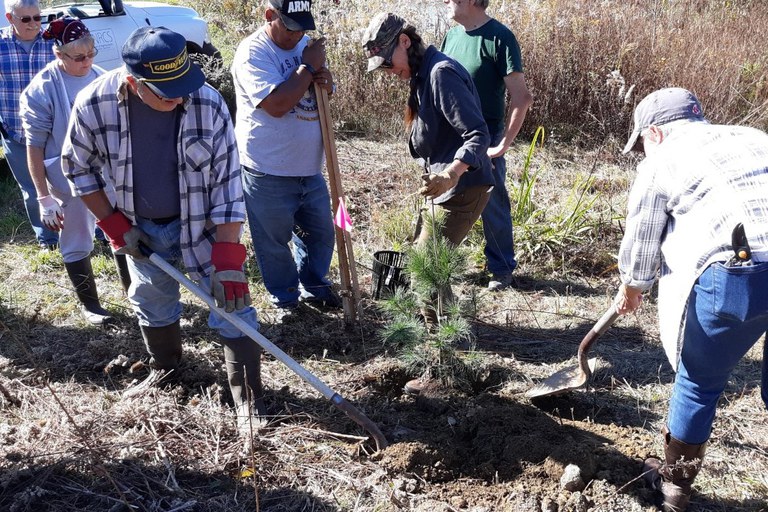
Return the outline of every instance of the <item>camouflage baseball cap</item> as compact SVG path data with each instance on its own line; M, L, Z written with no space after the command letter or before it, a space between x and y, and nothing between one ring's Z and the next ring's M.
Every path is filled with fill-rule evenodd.
M378 68L386 62L390 61L396 45L397 39L403 28L406 24L406 21L395 14L382 12L376 15L371 21L362 38L364 50L368 61L367 71L369 72Z

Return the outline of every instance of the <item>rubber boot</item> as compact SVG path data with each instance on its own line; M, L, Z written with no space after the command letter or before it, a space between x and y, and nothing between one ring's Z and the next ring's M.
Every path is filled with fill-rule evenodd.
M128 268L126 255L119 255L113 253L114 260L122 287L127 296L131 282L130 274Z
M268 425L267 410L263 398L263 391L261 379L261 347L249 337L231 338L221 337L224 353L228 382L236 410L238 430L244 435L248 435L252 429L256 430Z
M662 431L665 450L665 462L655 458L646 459L643 470L645 474L644 478L651 488L661 492L663 499L662 509L666 512L684 512L688 506L693 482L700 470L706 447L706 443L692 445L673 438L665 425Z
M80 308L84 317L90 324L100 326L115 321L110 312L101 307L91 264L90 257L85 258L74 262L64 264L69 277L73 285L77 297L81 304Z
M145 345L150 357L150 375L140 383L128 389L123 393L124 397L134 396L144 392L150 388L166 383L175 375L181 362L182 352L180 321L178 320L170 325L159 327L140 326Z

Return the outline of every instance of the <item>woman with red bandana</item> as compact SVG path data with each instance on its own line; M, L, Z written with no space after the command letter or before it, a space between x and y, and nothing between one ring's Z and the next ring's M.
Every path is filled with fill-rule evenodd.
M92 64L97 51L94 47L94 40L83 23L75 18L63 17L51 22L43 33L43 38L54 41L53 51L56 58L38 73L22 93L20 100L20 114L26 138L27 159L30 173L36 189L42 223L48 229L59 232L59 246L66 269L81 305L81 310L86 320L93 325L101 325L112 320L110 313L101 306L89 257L93 249L94 217L79 198L72 195L67 179L63 175L60 163L60 156L73 102L78 92L105 71Z

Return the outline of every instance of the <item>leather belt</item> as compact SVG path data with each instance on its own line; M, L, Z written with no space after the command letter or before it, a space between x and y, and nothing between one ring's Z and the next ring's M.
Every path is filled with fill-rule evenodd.
M174 216L159 218L152 218L147 219L156 224L163 225L164 225L168 224L180 218L180 215L176 215Z

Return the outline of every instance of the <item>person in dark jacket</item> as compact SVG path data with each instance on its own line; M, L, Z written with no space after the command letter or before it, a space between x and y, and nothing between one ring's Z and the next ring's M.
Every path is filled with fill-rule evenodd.
M409 81L410 91L405 119L409 133L409 146L412 157L425 161L424 185L419 192L444 211L445 220L440 233L452 244L459 245L479 217L490 196L494 182L487 150L490 144L488 128L483 118L478 95L472 79L462 66L432 46L426 46L414 27L395 14L381 13L374 17L364 35L363 44L368 60L368 72L379 69ZM423 230L419 236L422 243L428 235Z
M494 184L491 162L487 152L491 141L487 125L483 117L477 90L468 72L457 62L431 46L425 45L414 27L395 14L381 13L373 18L363 37L363 47L368 60L368 71L379 69L409 81L410 93L407 104L405 121L409 134L410 155L424 162L424 184L419 192L437 208L428 208L426 212L439 211L442 221L431 224L450 245L458 246L478 219L489 200ZM428 326L437 325L441 300L450 302L452 295L448 287L440 290L436 309L434 297L426 298L422 313ZM406 384L405 392L418 393L426 385L425 381L417 379ZM431 239L431 230L426 229L419 232L417 244L423 245Z

